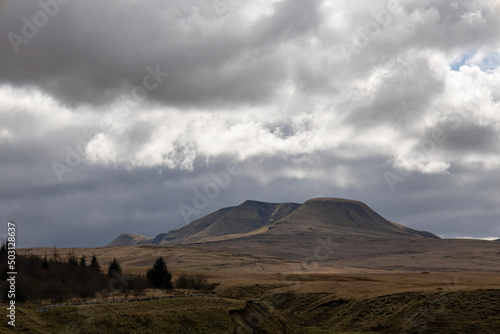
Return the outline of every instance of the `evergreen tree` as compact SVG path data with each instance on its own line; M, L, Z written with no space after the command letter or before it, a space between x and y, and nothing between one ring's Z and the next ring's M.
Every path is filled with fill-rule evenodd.
M90 269L95 270L100 270L100 266L97 259L96 255L94 254L92 257L89 267Z
M78 259L74 253L74 250L71 250L68 254L67 259L67 263L71 265L76 266L78 265Z
M172 274L169 272L166 264L162 257L159 257L155 262L152 268L149 268L146 275L149 280L155 287L167 289L173 289L172 278Z
M49 262L46 252L42 262L42 268L44 269L48 269L49 267Z
M124 274L123 273L121 266L115 257L112 262L109 264L108 269L108 277L113 277L117 273L120 275Z
M79 261L79 266L83 268L86 268L87 266L85 254L84 256L83 254Z

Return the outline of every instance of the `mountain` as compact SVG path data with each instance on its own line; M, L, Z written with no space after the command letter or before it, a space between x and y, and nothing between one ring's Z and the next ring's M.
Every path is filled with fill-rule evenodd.
M388 221L365 204L361 202L352 200L335 198L316 198L307 201L293 212L278 222L271 233L284 234L294 234L307 231L313 229L327 233L333 231L337 234L350 235L356 235L385 236L389 235L405 237L423 238L439 238L430 232L414 230L399 224Z
M388 221L365 204L358 201L336 198L317 198L308 200L304 204L290 203L268 203L248 200L237 206L224 208L192 222L184 227L161 234L153 238L130 234L123 234L107 245L108 247L142 245L169 245L222 242L238 239L260 238L264 236L273 239L277 237L298 236L311 233L319 235L334 233L339 236L389 237L408 238L419 238L440 239L435 235L429 232L419 231Z
M267 203L247 200L239 206L226 208L217 211L202 218L196 220L184 227L176 230L173 230L165 234L161 234L154 238L153 243L158 244L180 244L213 241L235 238L250 234L263 233L276 222L285 217L298 208L301 204L291 203Z
M130 246L135 246L145 244L150 244L152 240L152 239L147 237L135 234L121 234L120 236L115 239L110 243L105 246L108 247Z

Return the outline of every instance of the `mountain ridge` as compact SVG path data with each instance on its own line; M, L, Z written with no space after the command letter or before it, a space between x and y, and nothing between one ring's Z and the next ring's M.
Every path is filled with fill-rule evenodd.
M289 202L283 203L270 203L251 200L247 200L239 205L220 209L196 220L183 227L159 234L153 238L132 234L123 233L107 245L107 247L147 245L174 245L195 244L217 242L252 237L258 238L260 235L281 236L300 235L306 233L330 233L334 232L339 235L361 235L373 237L381 237L426 238L439 239L439 237L427 231L418 231L387 220L364 203L359 201L340 198L323 198L312 198L302 204Z

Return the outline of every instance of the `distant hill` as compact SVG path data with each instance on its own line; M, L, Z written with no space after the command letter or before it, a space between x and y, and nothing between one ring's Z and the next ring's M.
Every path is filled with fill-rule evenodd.
M403 237L424 238L440 238L429 232L414 230L399 224L388 221L365 204L361 202L352 200L335 198L316 198L307 201L293 212L278 222L274 228L273 233L284 234L294 234L314 229L318 231L327 232L333 231L337 234L351 235L360 234L374 236L385 236L390 235Z
M271 226L276 222L285 217L298 208L301 204L289 203L267 203L248 200L238 206L234 207L224 208L197 220L182 228L159 235L153 239L153 243L158 244L167 244L169 245L213 241L233 238L245 235L265 232Z
M362 202L345 199L333 198L315 198L307 201L303 204L291 203L268 203L248 200L237 206L224 208L192 222L184 227L161 234L153 238L130 234L123 234L107 245L108 247L146 245L172 245L228 241L244 238L259 238L266 235L271 238L291 236L295 237L308 233L320 234L329 233L346 236L421 238L439 239L439 237L429 232L415 230L389 221L378 214Z
M134 246L146 244L151 244L152 239L147 237L135 234L122 234L114 240L106 246L114 247L117 246Z

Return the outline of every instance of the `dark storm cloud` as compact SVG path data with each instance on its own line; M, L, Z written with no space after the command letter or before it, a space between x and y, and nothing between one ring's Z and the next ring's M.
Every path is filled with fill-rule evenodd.
M247 25L227 18L227 25L221 24L221 18L208 15L210 8L200 11L196 8L197 2L155 1L136 2L132 5L124 5L119 1L74 1L59 8L58 14L49 20L27 44L19 44L17 54L6 37L1 40L1 82L21 86L34 84L68 104L83 103L98 104L112 101L121 94L128 95L133 86L142 85L147 66L172 74L159 88L149 93L149 97L167 104L205 105L216 103L247 102L260 103L270 98L274 90L287 76L287 65L282 60L282 55L276 52L276 44L302 36L318 25L317 1L307 2L290 0L281 2L273 6L273 12ZM14 33L22 36L23 18L28 18L42 10L37 1L9 1L0 13L0 31Z
M500 146L499 148L500 139L496 130L493 125L482 125L470 123L456 129L452 129L457 125L455 123L438 125L451 135L449 135L444 143L444 148L463 154L466 152L500 152Z
M500 37L500 15L494 2L484 0L450 3L432 0L391 2L297 0L237 2L217 9L211 0L73 1L58 6L58 12L14 50L8 33L23 35L23 27L43 18L41 3L54 5L54 1L11 0L0 3L0 221L18 220L20 246L102 246L123 232L152 236L187 224L179 205L195 206L194 199L218 174L226 171L228 162L238 163L242 170L188 217L188 221L226 206L237 205L248 199L276 202L299 202L322 196L360 199L390 220L444 236L500 237L498 224L500 196L499 97L498 41ZM147 92L145 100L131 95L138 86ZM413 161L415 149L424 149L422 161ZM341 50L342 45L356 49L348 58ZM394 172L397 182L391 186L385 175ZM440 129L445 139L436 141L435 130ZM58 173L53 164L64 167ZM99 126L105 120L111 127Z

